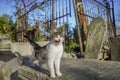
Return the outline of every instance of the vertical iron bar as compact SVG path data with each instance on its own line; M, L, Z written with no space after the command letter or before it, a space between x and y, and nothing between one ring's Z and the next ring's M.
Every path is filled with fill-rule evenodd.
M62 15L64 16L64 0L62 0ZM63 26L64 24L64 17L63 18Z
M50 0L50 19L52 22L52 0Z
M115 19L114 8L114 4L113 0L111 0L112 4L112 12L113 20L114 30L114 34L116 37L116 30Z
M56 14L56 27L57 25L57 0L56 1L56 8L55 6Z
M46 17L47 9L46 11L47 7L46 9L46 3L45 6L45 22L47 22L46 19L47 21Z
M67 0L66 1L66 16L67 14L66 20L68 24L68 5Z
M113 24L111 20L113 19L111 19L110 6L110 2L109 4L108 0L104 0L106 1L106 8L107 12L106 16L107 14L108 25L110 32L110 36L113 37L115 36L114 31L114 29ZM112 25L111 26L111 24L112 24Z
M71 0L69 0L69 12L71 18Z
M49 34L50 32L50 31L52 23L52 0L50 0L50 19L49 30Z
M59 18L58 16L59 22L59 27L61 25L60 14L60 9L61 5L60 4L60 0L59 1Z
M57 6L57 0L56 1L56 20L57 18L57 9L58 11Z

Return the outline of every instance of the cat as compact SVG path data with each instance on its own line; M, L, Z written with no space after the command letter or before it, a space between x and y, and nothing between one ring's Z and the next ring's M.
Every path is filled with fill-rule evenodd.
M44 59L47 63L50 73L50 77L53 78L55 78L57 74L57 76L62 76L62 73L60 71L60 65L61 59L63 52L63 44L62 44L64 40L65 39L61 36L63 35L60 35L57 31L52 37L51 41L46 45L42 47L40 46L32 40L28 38L30 37L26 36L25 36L33 47L34 47L35 53L33 56L35 56L37 59L42 60Z

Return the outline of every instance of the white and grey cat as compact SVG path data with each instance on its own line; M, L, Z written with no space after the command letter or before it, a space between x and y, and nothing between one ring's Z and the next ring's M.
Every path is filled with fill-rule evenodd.
M32 57L34 55L35 56L40 60L46 59L44 60L47 62L49 70L50 70L50 76L51 78L55 78L57 74L57 76L62 76L62 73L60 71L60 65L61 59L63 52L63 46L62 41L63 43L64 39L60 34L56 32L55 34L54 32L54 35L51 41L46 45L42 47L41 47L32 40L28 39L30 38L26 36L26 37L33 47L34 47L35 53L33 53Z

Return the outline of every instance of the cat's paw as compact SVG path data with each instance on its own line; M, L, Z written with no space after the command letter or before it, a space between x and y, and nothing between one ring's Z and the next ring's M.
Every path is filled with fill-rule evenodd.
M62 76L62 73L60 72L56 74L58 75L56 76Z
M54 75L50 75L51 78L55 78L56 77L55 74Z

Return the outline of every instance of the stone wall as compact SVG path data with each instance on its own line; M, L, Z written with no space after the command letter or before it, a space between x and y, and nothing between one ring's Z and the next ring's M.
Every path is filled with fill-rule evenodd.
M9 40L9 36L7 35L0 35L0 80L17 80L17 74L16 73L18 69L18 66L22 63L19 58L14 55L11 51L11 41Z
M22 64L23 62L24 61L20 59L22 58L17 57L14 53L16 52L19 53L20 56L26 57L30 56L33 50L33 48L30 44L29 42L24 43L22 42L12 43L6 35L0 35L0 80L18 80L19 77L21 78L25 77L23 78L27 77L27 79L21 79L24 80L28 80L29 77L29 80L49 80L46 75L31 68L26 66L27 67L23 67L20 65L24 65ZM40 44L42 46L46 44L47 43L37 43ZM29 74L25 74L26 71ZM18 76L19 74L20 76ZM24 69L25 68L25 71ZM31 75L32 74L34 75ZM33 76L35 77L32 77Z
M16 73L20 64L22 63L19 58L14 55L11 51L7 49L7 50L2 51L4 50L0 50L0 80L16 80L17 76L15 73Z
M18 71L18 75L20 79L25 80L50 80L50 79L47 75L42 72L41 72L38 70L36 70L33 68L28 67L23 65L24 66L20 66Z
M21 56L26 57L30 56L33 50L33 48L30 44L29 42L18 42L16 43L11 43L11 50L14 54L16 52L20 54Z
M33 48L29 42L14 42L16 43L11 43L11 50L13 53L18 52L21 56L26 57L30 56L34 49ZM49 42L36 42L41 46L43 46L47 44Z
M120 61L120 36L112 39L111 40L111 59L114 61Z

